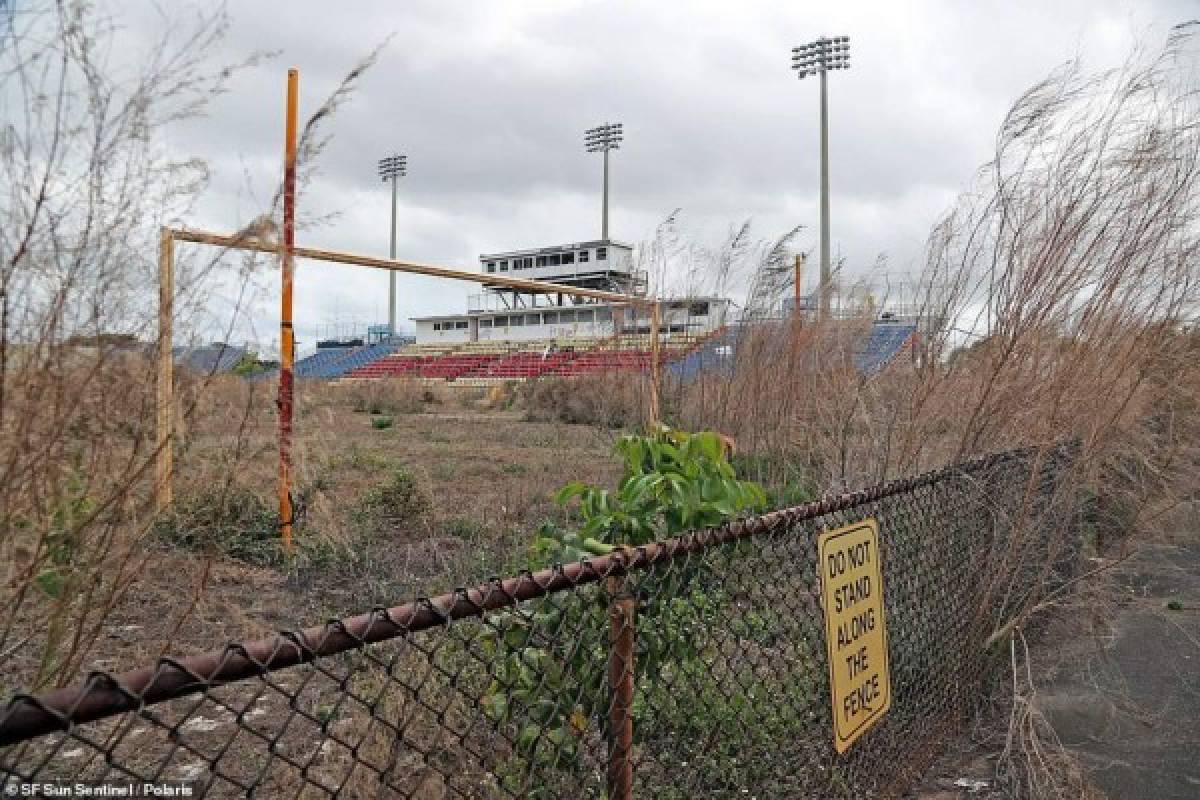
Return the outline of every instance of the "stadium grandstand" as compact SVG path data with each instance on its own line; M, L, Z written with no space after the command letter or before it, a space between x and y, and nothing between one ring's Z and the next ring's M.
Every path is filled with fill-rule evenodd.
M295 363L298 378L356 381L403 377L458 386L479 386L551 376L566 377L603 372L643 372L653 365L651 322L646 308L556 293L523 291L483 283L483 293L469 297L465 313L414 317L415 337L389 337L387 326L370 326L366 336L318 341L317 352ZM632 247L613 240L599 240L480 255L481 274L511 274L570 287L598 289L638 298L646 296L647 277L633 267ZM741 338L752 323L730 323L730 300L713 296L660 299L658 363L676 377L687 381L708 370L731 371ZM904 352L911 352L920 332L915 315L874 312L873 303L866 307L873 323L852 354L855 366L867 378L898 362ZM812 298L804 298L799 309L785 305L783 315L816 313ZM846 310L847 318L862 319L863 309Z

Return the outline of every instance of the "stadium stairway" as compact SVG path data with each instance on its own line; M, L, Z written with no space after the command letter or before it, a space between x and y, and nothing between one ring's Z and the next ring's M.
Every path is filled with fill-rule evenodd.
M709 338L696 346L683 358L672 363L667 368L668 374L685 380L693 378L705 370L715 369L727 374L732 371L733 358L740 327L728 326L716 332Z

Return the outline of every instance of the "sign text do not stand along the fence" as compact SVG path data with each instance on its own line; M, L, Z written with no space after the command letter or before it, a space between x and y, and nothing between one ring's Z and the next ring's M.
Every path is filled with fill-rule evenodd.
M889 710L891 701L887 640L876 520L872 518L822 534L817 542L830 678L834 742L837 752L843 753Z

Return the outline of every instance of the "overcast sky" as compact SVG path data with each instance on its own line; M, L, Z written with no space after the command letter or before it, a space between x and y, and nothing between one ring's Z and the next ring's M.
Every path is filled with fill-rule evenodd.
M612 161L611 234L634 244L650 239L658 222L677 207L688 239L715 244L733 226L751 218L758 235L771 238L798 224L809 227L799 246L815 249L818 226L818 83L798 80L790 68L790 49L822 35L849 35L853 68L830 74L832 237L851 274L870 271L879 252L887 253L892 273L917 271L926 233L989 156L996 129L1009 105L1030 84L1073 56L1098 69L1120 63L1138 41L1157 48L1170 26L1196 14L1196 2L1105 0L1014 2L567 2L327 2L231 3L232 29L213 63L238 60L254 49L279 50L278 58L239 75L209 116L173 133L176 148L211 162L215 182L192 225L232 231L267 204L280 177L285 69L300 69L301 115L305 117L363 55L392 34L380 60L327 130L334 138L298 202L305 214L339 212L337 224L299 233L300 244L386 255L390 196L375 174L375 160L396 150L409 156L409 175L400 182L399 257L475 269L477 254L599 237L600 156L583 151L583 130L608 120L624 123L625 142ZM295 294L301 350L312 346L318 324L386 321L386 274L301 262ZM132 38L143 41L210 4L124 0L113 8ZM399 317L461 310L472 287L402 276ZM266 351L276 346L277 299L270 285L234 339L257 336Z

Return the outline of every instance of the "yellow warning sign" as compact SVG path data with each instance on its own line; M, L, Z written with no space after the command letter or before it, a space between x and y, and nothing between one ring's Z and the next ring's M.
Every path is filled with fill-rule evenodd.
M890 708L891 696L886 629L883 604L883 589L878 544L878 526L873 518L820 535L818 542L818 553L825 618L835 746L838 753L843 753Z

